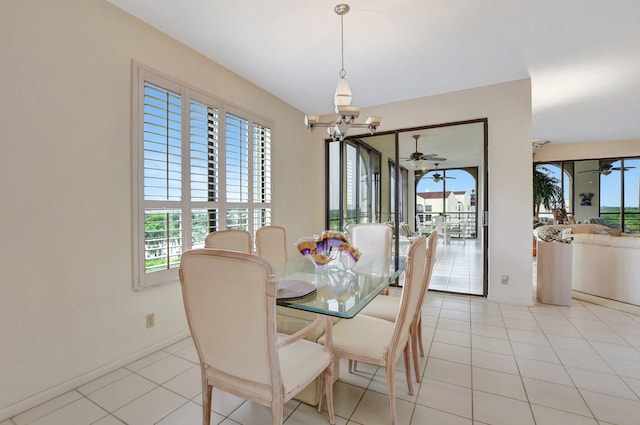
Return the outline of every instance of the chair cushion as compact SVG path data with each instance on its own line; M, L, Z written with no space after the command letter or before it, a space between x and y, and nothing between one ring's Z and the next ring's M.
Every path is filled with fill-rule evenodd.
M371 363L379 364L383 364L393 335L395 324L386 320L360 314L351 319L339 321L333 328L333 336L332 341L334 353L339 357L343 353L348 353L352 356L359 357L363 359L369 359ZM324 345L326 336L322 336L318 342Z
M373 299L360 313L365 315L382 319L392 322L395 322L400 304L400 297L384 296L380 295Z
M330 364L331 354L320 345L306 340L302 339L279 349L280 366L284 390L285 400L290 399L311 382ZM237 389L242 394L246 394L245 398L264 400L271 400L271 388L267 385L262 385L230 375L217 372L209 366L206 370L207 378L222 385Z
M320 345L303 339L302 339L279 349L280 364L285 394L285 399L289 399L299 392L311 382L327 368L331 361L331 354Z

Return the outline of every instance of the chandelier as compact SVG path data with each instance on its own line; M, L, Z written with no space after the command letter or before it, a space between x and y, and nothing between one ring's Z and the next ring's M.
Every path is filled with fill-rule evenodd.
M360 108L355 106L351 106L352 94L346 79L346 72L344 68L344 45L343 22L343 16L349 12L350 8L348 4L338 4L334 9L335 13L340 16L341 24L341 68L339 74L339 79L334 98L335 111L338 116L334 122L319 122L319 115L305 115L305 126L310 133L317 127L323 127L327 128L328 133L333 141L342 141L345 137L350 128L367 128L372 135L380 124L382 117L375 116L371 116L363 123L356 123L355 121L359 116L360 112Z

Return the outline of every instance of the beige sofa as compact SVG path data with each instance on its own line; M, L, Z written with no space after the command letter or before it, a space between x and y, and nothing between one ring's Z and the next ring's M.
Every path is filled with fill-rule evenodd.
M598 234L592 234L595 229L611 229L606 226L591 224L578 224L574 225L556 225L548 226L559 230L571 227L572 247L572 290L630 304L640 305L640 241L640 237L623 233L617 236ZM538 234L545 226L534 230L534 237Z
M542 226L538 227L533 230L533 234L536 239L539 239L538 234L548 228L552 228L558 230L571 229L571 235L580 234L591 234L595 230L600 229L604 230L611 229L607 226L596 224L588 224L576 224L568 225L562 224Z

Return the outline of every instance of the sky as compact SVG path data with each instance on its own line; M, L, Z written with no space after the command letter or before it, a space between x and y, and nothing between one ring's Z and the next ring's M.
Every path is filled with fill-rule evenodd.
M454 178L446 178L446 191L465 191L470 194L472 189L476 189L475 178L465 171L459 170L447 170L445 175L448 177L456 177ZM423 176L417 187L417 192L441 192L443 189L443 182L435 183L432 178L434 172L430 172ZM438 173L444 174L441 169Z

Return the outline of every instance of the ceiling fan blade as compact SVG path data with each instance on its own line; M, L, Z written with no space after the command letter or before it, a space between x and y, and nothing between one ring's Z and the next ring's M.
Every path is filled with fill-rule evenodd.
M428 155L422 155L420 158L420 160L429 161L445 161L448 159L440 157L436 154L430 154Z
M623 168L619 167L612 167L608 169L618 171L622 170ZM627 166L629 167L624 167L624 172L628 170L636 167L633 166Z

